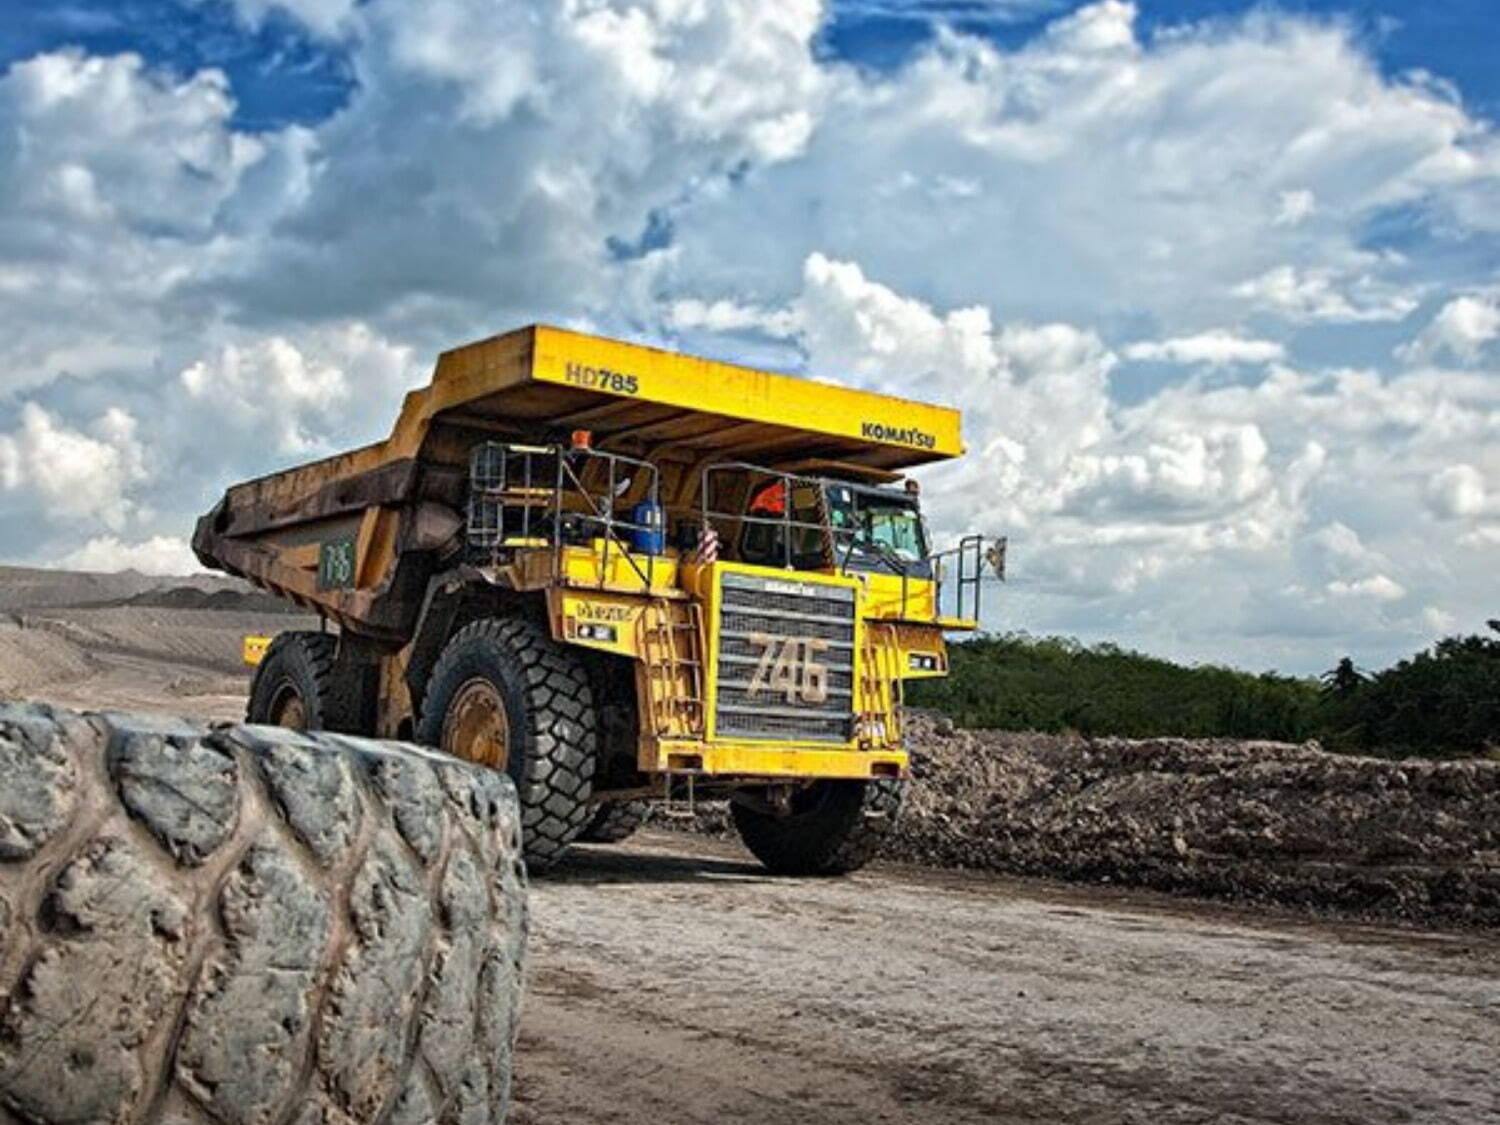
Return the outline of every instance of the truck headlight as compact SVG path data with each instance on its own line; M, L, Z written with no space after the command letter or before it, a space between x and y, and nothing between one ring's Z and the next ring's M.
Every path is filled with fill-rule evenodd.
M938 658L934 655L911 653L909 657L909 669L915 671L936 671L940 668Z
M616 627L612 625L594 624L580 624L577 629L577 636L581 639L612 643L616 641L618 635Z

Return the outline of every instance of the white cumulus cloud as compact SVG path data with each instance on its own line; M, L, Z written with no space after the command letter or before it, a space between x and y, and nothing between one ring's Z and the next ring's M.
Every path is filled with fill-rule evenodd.
M1285 359L1285 347L1274 341L1242 337L1230 332L1218 330L1159 341L1142 341L1127 346L1122 353L1129 359L1215 367L1236 364L1262 364Z
M1408 363L1428 362L1446 356L1466 364L1477 364L1485 347L1500 336L1500 300L1488 295L1464 295L1447 302L1415 339L1397 349L1397 356Z
M18 429L0 435L0 484L6 491L28 493L48 520L78 519L112 528L123 527L134 508L129 490L148 479L147 454L133 416L117 408L108 409L83 432L61 423L43 407L31 402L22 407Z
M1418 300L1413 294L1375 281L1368 275L1350 279L1329 268L1300 269L1283 264L1234 287L1235 295L1246 299L1259 308L1278 313L1290 320L1300 322L1350 323L1400 321L1417 308Z
M148 575L183 576L201 572L202 568L185 539L168 536L154 536L141 541L124 541L113 535L93 537L78 548L55 560L54 565L64 568L92 572L113 572L132 570Z
M1367 598L1386 602L1402 600L1407 594L1400 584L1384 575L1378 574L1352 581L1336 580L1328 584L1328 591L1336 597L1347 598Z
M970 457L927 474L934 523L945 536L970 528L1012 533L1016 575L991 624L1107 636L1199 658L1317 668L1332 650L1362 651L1370 665L1432 634L1424 606L1470 620L1492 596L1500 437L1488 263L1500 252L1500 144L1493 123L1434 79L1389 77L1347 25L1273 10L1145 31L1137 5L1016 0L987 10L997 20L1057 13L1050 25L1006 44L948 29L892 67L862 69L834 56L821 36L830 10L814 0L426 0L238 0L244 22L295 18L346 55L359 83L327 121L249 132L237 125L231 79L62 48L12 63L0 83L0 527L42 561L178 540L228 482L381 436L440 348L536 320L553 320L963 407ZM1396 324L1427 302L1439 313L1394 356ZM966 6L935 1L910 11L938 23ZM1403 599L1379 597L1377 576L1404 589Z

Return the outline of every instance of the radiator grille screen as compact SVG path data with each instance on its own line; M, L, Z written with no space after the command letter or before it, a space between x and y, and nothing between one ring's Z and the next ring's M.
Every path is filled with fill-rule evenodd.
M855 594L854 589L727 572L721 576L717 701L717 735L762 740L844 743L851 737L855 672Z

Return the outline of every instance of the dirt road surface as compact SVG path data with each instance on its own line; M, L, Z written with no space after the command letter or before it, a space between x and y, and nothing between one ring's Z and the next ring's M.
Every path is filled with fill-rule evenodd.
M1447 933L1319 922L1150 894L880 865L845 881L770 879L734 845L669 833L648 833L623 846L589 848L532 886L534 942L512 1120L517 1125L843 1125L847 1123L1126 1125L1133 1123L1500 1123L1500 937L1475 930ZM238 632L256 623L231 614L213 621L153 610L148 617L88 610L52 613L44 629L0 622L0 680L11 693L82 707L165 711L205 719L241 717L247 676L232 667Z
M1500 1122L1500 940L1300 921L1131 893L1054 887L1045 883L880 866L846 880L808 882L768 878L733 846L650 832L623 846L585 849L561 871L533 883L533 976L523 1026L513 1121L521 1125L696 1125L700 1123L1295 1123Z

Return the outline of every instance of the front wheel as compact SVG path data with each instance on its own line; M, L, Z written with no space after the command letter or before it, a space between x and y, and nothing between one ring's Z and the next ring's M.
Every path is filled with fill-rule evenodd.
M465 626L447 643L430 677L422 704L418 740L454 756L507 773L516 784L521 808L525 859L534 870L555 862L588 825L595 809L590 803L598 740L594 702L587 672L577 655L528 620L485 618Z
M846 874L862 867L874 857L896 823L905 790L905 782L889 779L867 781L821 780L795 792L784 815L747 802L731 801L732 818L745 846L774 874L802 876Z

